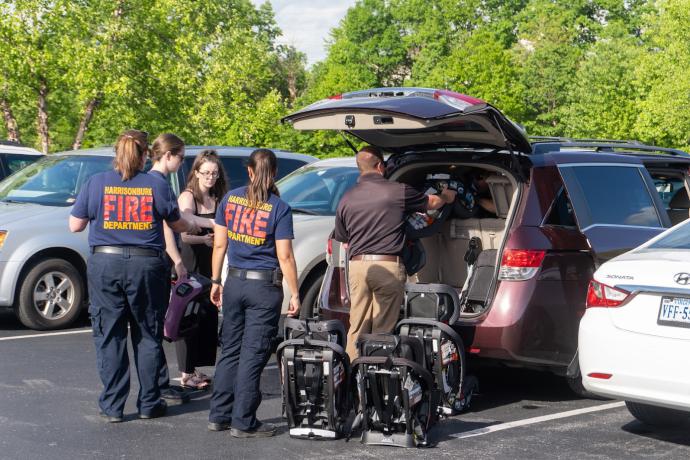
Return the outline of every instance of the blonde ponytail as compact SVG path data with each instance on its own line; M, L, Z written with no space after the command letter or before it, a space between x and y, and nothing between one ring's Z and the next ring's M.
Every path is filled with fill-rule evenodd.
M133 177L141 170L142 162L148 152L148 133L137 130L127 130L120 135L117 140L115 146L115 158L113 163L114 169L120 173L123 181L127 181Z

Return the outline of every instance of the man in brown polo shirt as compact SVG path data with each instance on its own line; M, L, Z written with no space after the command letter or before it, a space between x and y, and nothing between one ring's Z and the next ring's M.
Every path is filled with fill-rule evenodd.
M347 352L352 361L358 354L356 344L358 338L362 333L392 332L398 319L400 309L404 296L405 270L400 256L405 243L404 224L405 215L411 212L423 212L429 209L439 209L443 204L454 202L456 191L444 190L440 196L427 196L406 184L390 181L384 177L385 163L381 151L368 145L357 153L356 160L360 173L358 183L343 196L337 209L334 236L336 240L348 244L349 255L350 321L347 343Z

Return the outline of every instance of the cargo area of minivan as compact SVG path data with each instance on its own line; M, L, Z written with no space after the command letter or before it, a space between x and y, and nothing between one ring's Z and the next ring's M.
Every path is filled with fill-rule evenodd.
M446 284L457 290L459 295L464 292L461 316L467 317L482 314L489 306L490 294L496 283L498 259L518 189L516 179L506 170L490 164L455 163L449 164L428 163L411 165L401 168L391 179L407 183L419 189L426 176L433 174L447 174L452 178L461 179L467 184L471 178L481 177L485 184L484 196L489 198L495 208L495 213L485 209L477 203L475 212L461 215L451 212L447 219L439 225L435 233L421 238L426 260L425 264L419 272L409 277L409 282ZM469 272L468 253L472 245L476 260Z

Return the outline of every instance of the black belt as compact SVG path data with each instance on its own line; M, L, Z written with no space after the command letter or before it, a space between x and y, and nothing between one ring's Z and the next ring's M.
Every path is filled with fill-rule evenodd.
M274 270L248 270L244 269L228 268L228 276L230 276L241 279L260 280L273 280L274 274Z
M94 253L117 254L115 255L134 256L158 257L161 255L161 251L156 249L125 246L107 246L94 246L92 252Z

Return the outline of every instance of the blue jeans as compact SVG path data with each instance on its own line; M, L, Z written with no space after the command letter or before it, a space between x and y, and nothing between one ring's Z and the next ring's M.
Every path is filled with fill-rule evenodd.
M283 297L282 287L275 286L270 281L252 280L245 280L229 276L223 290L223 319L220 334L221 351L216 366L213 394L210 403L209 421L217 423L230 423L233 428L247 431L255 429L258 425L256 412L261 402L260 381L262 372L270 356L273 341L277 335L278 325Z
M130 330L134 359L140 386L137 402L139 413L149 414L160 401L159 376L165 365L162 345L163 323L169 300L170 285L169 266L163 257L128 256L112 254L96 253L90 256L87 265L87 273L90 304L89 309L92 323L99 375L104 387L99 399L99 407L104 414L115 416L122 415L130 387L130 373L127 349L128 325Z

